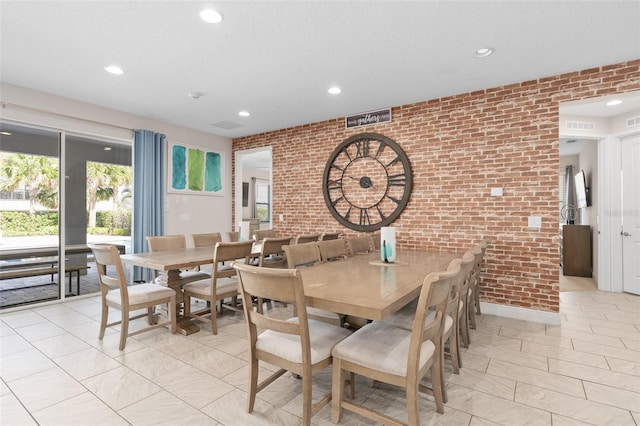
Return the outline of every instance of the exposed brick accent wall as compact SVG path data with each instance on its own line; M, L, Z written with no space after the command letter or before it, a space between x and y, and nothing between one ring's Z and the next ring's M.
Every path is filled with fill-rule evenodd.
M286 214L283 222L274 221L274 227L279 233L293 235L339 229L349 236L357 233L339 225L325 206L321 184L324 167L329 155L338 144L348 137L361 132L376 132L394 139L406 152L411 160L414 177L413 192L407 207L396 223L398 248L417 248L464 251L485 237L493 241L486 253L487 262L481 285L481 299L488 302L554 312L559 312L559 274L558 183L559 149L558 109L561 102L636 90L640 90L640 60L596 68L392 108L392 123L345 130L344 117L233 140L233 151L268 146L273 149L273 212L276 219L280 213ZM542 216L542 229L528 229L529 215ZM491 187L504 187L504 197L490 197Z

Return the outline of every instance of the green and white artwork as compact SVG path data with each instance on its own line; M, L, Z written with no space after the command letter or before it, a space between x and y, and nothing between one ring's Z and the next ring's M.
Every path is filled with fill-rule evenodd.
M200 195L210 195L223 196L225 188L223 183L224 169L224 152L220 151L207 150L202 148L189 146L183 144L169 143L168 180L168 192L185 193Z

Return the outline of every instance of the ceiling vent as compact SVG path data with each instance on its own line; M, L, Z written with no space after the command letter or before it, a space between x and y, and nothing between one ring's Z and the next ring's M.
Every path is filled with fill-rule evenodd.
M586 122L570 121L566 121L565 123L566 129L576 130L589 131L595 131L595 123L593 122Z
M224 120L216 123L213 123L212 126L218 127L227 130L233 130L238 128L245 127L241 124L237 123L228 120Z
M634 127L640 125L640 116L635 116L637 117L632 117L627 119L626 121L627 125L627 128Z

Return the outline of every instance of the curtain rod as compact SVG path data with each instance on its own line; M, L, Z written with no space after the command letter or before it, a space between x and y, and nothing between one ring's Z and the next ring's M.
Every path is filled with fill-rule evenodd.
M111 124L109 123L102 122L69 115L28 106L1 101L2 108L11 107L24 110L41 113L47 114L55 116L99 125L134 132L134 129Z

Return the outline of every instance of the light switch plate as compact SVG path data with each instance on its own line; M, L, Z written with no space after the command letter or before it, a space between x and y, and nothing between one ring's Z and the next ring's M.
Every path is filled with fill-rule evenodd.
M542 224L542 220L540 216L529 216L528 221L528 227L531 228L541 228Z
M497 188L491 188L491 196L503 196L503 188L499 187L495 187Z

